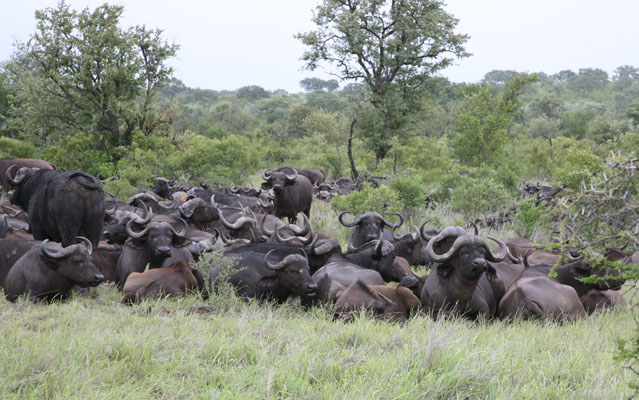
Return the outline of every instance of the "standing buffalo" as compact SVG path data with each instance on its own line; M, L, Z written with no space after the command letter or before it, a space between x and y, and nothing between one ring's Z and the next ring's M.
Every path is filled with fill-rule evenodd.
M83 287L96 286L103 281L104 276L91 261L92 245L86 238L79 238L81 243L62 248L58 245L50 245L48 240L43 241L39 246L34 246L15 263L7 275L5 282L5 295L8 300L13 302L21 295L26 294L31 301L48 300L67 297L75 285Z
M7 179L7 170L13 165L17 166L13 170L17 172L21 168L25 167L30 168L35 168L45 170L55 170L56 168L52 163L42 160L34 159L12 158L2 158L0 161L0 191L6 194L9 190L9 183ZM10 179L14 177L15 172L10 175Z
M281 219L287 216L291 223L295 223L298 212L303 212L306 216L310 218L312 198L312 185L308 178L301 175L294 169L292 169L293 173L289 174L282 172L267 170L263 171L262 178L266 181L262 185L263 190L273 189L275 195L274 202L274 215Z
M102 232L105 211L104 194L100 181L93 176L80 171L61 171L20 169L13 179L10 172L16 167L11 167L7 170L6 177L10 184L16 187L11 199L12 203L20 206L29 214L29 225L35 239L39 240L50 239L62 243L65 247L74 244L77 236L83 236L89 239L93 246L97 246Z

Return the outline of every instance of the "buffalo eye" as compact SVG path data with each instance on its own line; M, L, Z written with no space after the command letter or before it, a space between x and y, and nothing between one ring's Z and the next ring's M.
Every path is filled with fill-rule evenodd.
M299 274L303 274L304 270L303 269L299 269L298 273L299 271Z

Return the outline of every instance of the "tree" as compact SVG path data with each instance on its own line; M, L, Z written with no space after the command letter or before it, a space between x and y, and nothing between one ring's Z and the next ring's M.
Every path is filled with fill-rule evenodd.
M483 87L476 93L469 96L461 109L465 110L459 115L456 129L457 133L451 143L455 154L463 164L473 167L479 167L483 165L500 164L503 160L505 143L508 135L506 129L519 109L518 97L523 91L526 85L537 80L536 75L521 74L505 85L503 94L495 99L488 87Z
M245 86L237 90L237 98L244 99L250 102L254 102L260 99L270 97L270 94L266 90L259 86L255 85Z
M19 106L13 106L14 125L29 134L35 133L50 143L65 143L62 139L69 135L85 141L85 145L94 150L105 152L115 165L123 153L116 148L129 146L136 130L148 136L160 126L170 123L173 116L157 107L152 100L159 88L169 81L173 69L165 65L165 61L176 54L178 46L163 41L161 29L150 30L141 25L125 29L119 26L124 7L105 4L91 11L87 8L80 12L73 10L62 1L55 7L36 12L37 30L26 43L20 44L9 68L18 84L16 101Z
M322 63L334 64L337 71L333 74L343 80L359 81L365 84L369 92L367 101L374 106L382 121L381 129L373 139L377 163L384 158L390 146L391 138L400 132L404 116L414 110L416 96L429 76L451 64L454 58L469 56L463 46L469 36L453 33L458 21L446 12L440 0L323 0L316 9L313 20L317 27L315 31L295 35L309 48L303 55L307 70L314 70Z
M319 78L307 78L301 81L300 80L300 85L305 91L309 92L322 91L325 89L329 92L336 90L339 86L338 81L333 79L331 80L323 80Z

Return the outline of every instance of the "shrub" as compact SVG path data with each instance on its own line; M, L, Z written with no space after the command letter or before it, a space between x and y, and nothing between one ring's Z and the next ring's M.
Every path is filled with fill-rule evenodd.
M0 137L0 158L6 158L10 157L21 158L37 158L38 151L32 144L16 139L9 138L5 137Z
M538 205L535 204L536 200L535 198L527 198L519 203L514 214L515 216L515 220L513 224L513 228L519 237L526 238L530 238L536 227L543 229L547 229L551 225L551 220L548 207L543 202Z
M354 192L346 196L339 196L334 198L331 203L334 208L340 211L349 210L356 214L361 214L371 211L375 211L381 214L392 212L401 212L401 205L398 193L393 189L388 186L383 185L377 188L373 188L370 184L364 183L362 191Z
M505 208L513 202L513 197L503 185L491 177L478 178L468 177L462 177L461 184L451 189L450 194L450 200L453 211L461 212L468 218L476 218L482 215L499 211Z

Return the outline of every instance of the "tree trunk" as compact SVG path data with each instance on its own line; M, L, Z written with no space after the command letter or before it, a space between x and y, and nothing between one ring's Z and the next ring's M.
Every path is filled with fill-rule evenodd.
M348 138L347 147L347 154L350 162L352 179L355 181L358 177L359 175L357 170L356 169L353 156L352 147L352 142L354 138L354 127L357 122L357 119L353 119L352 123L351 121L349 140Z

